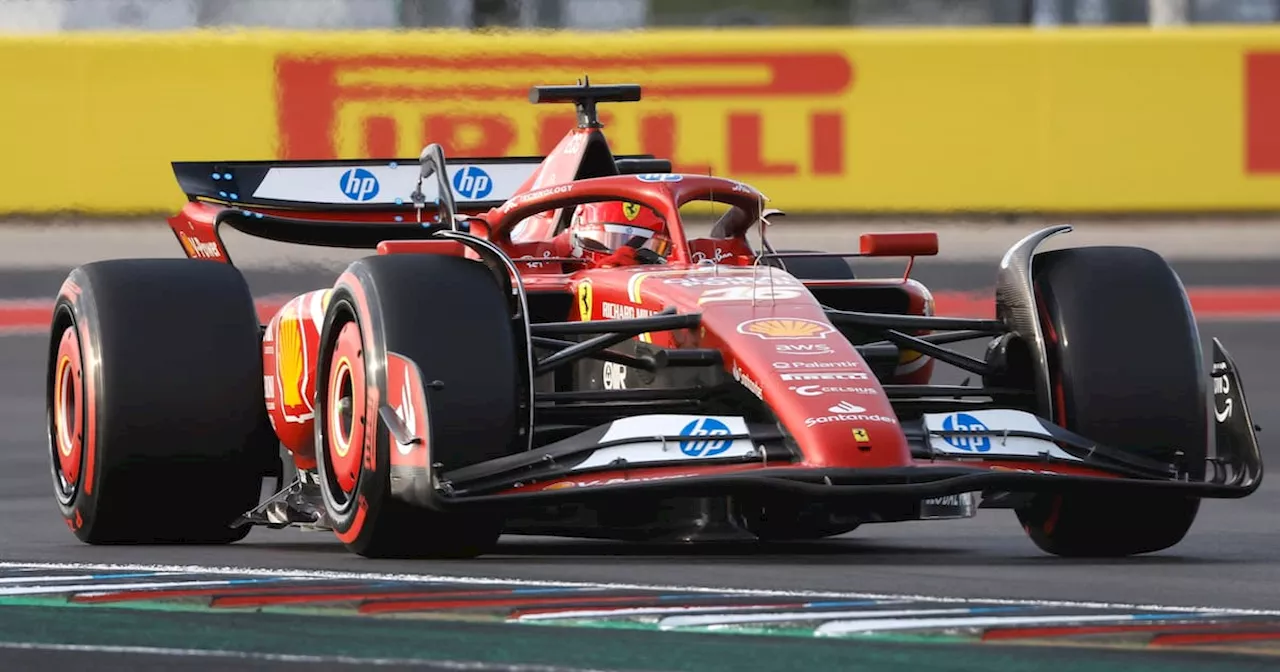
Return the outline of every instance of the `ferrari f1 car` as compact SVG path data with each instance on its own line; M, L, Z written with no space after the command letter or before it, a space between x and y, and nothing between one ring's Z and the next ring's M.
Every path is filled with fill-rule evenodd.
M638 85L534 87L531 102L575 104L578 123L547 157L447 160L437 144L415 160L174 163L175 174L189 201L169 222L188 259L109 260L73 269L56 298L48 362L47 421L55 496L70 529L85 543L232 543L256 526L330 528L351 551L369 557L468 557L491 551L500 534L543 534L631 540L812 539L842 534L866 523L970 517L980 508L1012 508L1035 544L1051 554L1120 556L1167 549L1185 537L1203 498L1239 498L1258 489L1264 470L1237 368L1216 338L1207 367L1192 310L1177 275L1157 253L1132 247L1037 248L1068 226L1049 227L1013 244L997 268L993 320L938 316L929 290L910 276L858 278L857 257L935 255L938 237L931 233L861 234L858 253L775 250L765 230L780 215L753 186L722 177L676 173L663 158L613 155L596 118L597 103L639 101ZM271 240L377 251L348 265L332 286L295 297L264 323L218 232L223 225ZM604 264L564 240L580 205L620 201L628 217L645 209L665 226L663 250L627 241L633 263ZM931 383L937 361L974 373L976 384ZM690 217L719 213L708 234L694 237ZM989 341L981 358L947 346L976 339Z

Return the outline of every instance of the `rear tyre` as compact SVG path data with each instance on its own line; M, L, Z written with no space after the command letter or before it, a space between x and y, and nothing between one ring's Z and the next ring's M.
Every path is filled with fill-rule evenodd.
M848 280L857 279L851 264L846 258L838 257L798 257L794 258L769 258L764 261L770 265L784 269L793 276L801 280ZM781 253L812 252L807 250L777 250Z
M511 454L516 450L519 377L515 335L507 300L486 265L452 256L406 254L369 257L353 263L337 284L326 315L317 375L317 417L318 475L326 508L338 537L353 552L370 558L411 557L460 558L478 556L494 547L504 521L493 515L429 510L392 497L390 493L390 431L367 404L371 392L386 400L385 370L387 353L396 353L416 363L427 383L441 383L427 392L428 451L437 471L446 471Z
M230 528L231 523L258 503L262 479L278 457L278 444L266 414L260 352L260 325L251 294L240 272L227 265L203 261L159 259L103 261L73 269L55 301L48 367L47 420L53 480L58 507L75 535L87 543L228 543L245 537L250 527Z
M1197 325L1181 282L1166 262L1156 253L1137 247L1090 247L1047 252L1035 256L1033 276L1045 332L1054 394L1053 419L1064 427L1116 449L1184 466L1186 478L1203 480L1210 433L1206 405L1207 386ZM1199 499L1164 495L1040 494L1016 514L1030 537L1043 551L1062 556L1122 556L1158 551L1179 543L1193 523L1198 511Z

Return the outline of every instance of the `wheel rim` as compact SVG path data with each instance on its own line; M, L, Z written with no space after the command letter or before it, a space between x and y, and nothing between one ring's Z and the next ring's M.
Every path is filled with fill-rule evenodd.
M328 478L335 503L343 509L349 506L358 483L364 459L365 429L365 400L363 365L359 329L355 322L347 322L340 331L332 355L327 389L326 430L326 454L330 468Z
M80 480L83 454L84 409L83 404L83 380L78 336L73 325L64 330L58 348L53 376L51 446L59 497L64 503L73 498Z

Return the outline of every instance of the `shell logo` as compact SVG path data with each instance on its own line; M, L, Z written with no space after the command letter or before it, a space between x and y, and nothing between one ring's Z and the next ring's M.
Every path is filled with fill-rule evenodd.
M287 418L302 420L310 418L313 414L313 410L305 399L304 389L307 383L306 363L308 346L306 335L302 321L295 309L282 316L278 326L277 355L283 409Z
M560 481L562 482L553 483L542 489L547 491L554 490L572 489L576 487L577 483L570 481Z
M289 422L306 422L315 417L311 391L318 349L319 333L331 294L331 289L303 295L291 301L281 310L276 333L276 363L282 414Z
M766 318L751 320L740 324L737 329L739 333L756 336L765 340L825 339L827 335L836 332L835 328L828 324L818 321L800 318Z

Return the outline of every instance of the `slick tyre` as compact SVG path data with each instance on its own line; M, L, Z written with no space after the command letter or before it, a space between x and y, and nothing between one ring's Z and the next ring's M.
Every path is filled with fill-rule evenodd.
M438 473L512 454L520 439L516 424L519 383L516 342L508 301L486 265L454 256L405 254L370 257L354 262L338 280L326 313L317 377L317 416L318 476L326 509L338 538L353 552L371 558L460 558L477 556L491 550L501 533L502 521L497 516L437 510L404 501L391 493L391 435L370 399L389 399L386 378L387 357L391 352L416 364L426 382L427 448L430 462Z
M785 270L797 279L804 280L849 280L856 279L856 275L848 259L839 257L798 257L794 258L768 258L765 263ZM777 250L781 253L794 252L812 252L807 250Z
M238 270L220 263L179 259L99 261L74 269L61 287L54 306L47 372L47 424L53 481L58 507L75 536L88 543L228 543L245 537L249 527L231 528L232 522L257 504L263 476L275 468L279 448L265 412L259 321L250 292Z
M1203 480L1208 452L1207 382L1197 325L1182 284L1168 264L1153 251L1127 247L1089 247L1046 252L1035 256L1033 276L1048 353L1053 394L1053 420L1071 430L1107 446L1183 467L1185 478ZM1016 514L1030 537L1043 551L1062 556L1123 556L1164 550L1180 542L1194 522L1200 500L1175 496L1074 494L1038 495Z

